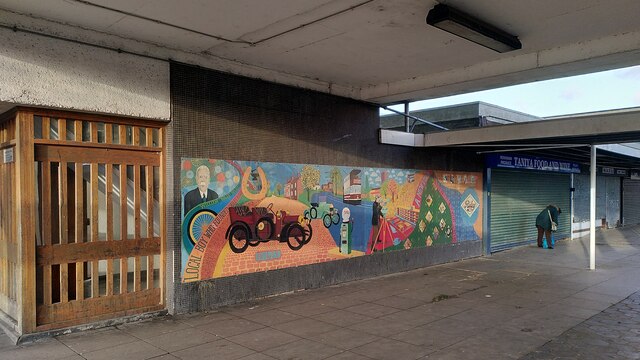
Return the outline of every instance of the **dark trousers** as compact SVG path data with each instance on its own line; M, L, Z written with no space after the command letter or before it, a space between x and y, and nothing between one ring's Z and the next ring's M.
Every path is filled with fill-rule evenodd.
M551 232L552 231L543 229L541 226L537 225L537 231L538 229L537 236L537 243L538 247L542 247L543 245L542 238L543 240L543 232L546 238L548 247L552 247L551 238Z

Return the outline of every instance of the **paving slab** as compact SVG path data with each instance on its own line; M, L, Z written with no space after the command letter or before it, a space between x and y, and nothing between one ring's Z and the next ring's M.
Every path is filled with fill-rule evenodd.
M111 327L112 328L101 329L89 332L81 332L60 336L57 339L78 354L82 354L137 341L140 339L121 330Z
M0 336L0 359L197 359L208 358L257 360L266 359L484 359L640 359L640 226L597 232L597 270L588 270L588 237L559 241L553 251L526 246L487 256L313 290L295 292L220 308L209 312L164 317L97 330L75 333L20 346L12 345L6 336Z
M320 343L306 339L302 339L302 340L267 350L264 353L277 359L286 360L293 360L297 359L304 360L324 359L331 356L336 355L342 352L341 350L326 344Z
M228 340L256 351L261 351L291 343L302 339L300 337L271 328L264 327L260 329L230 337Z
M160 349L141 340L139 341L123 344L108 348L86 353L81 356L88 360L109 360L116 359L139 360L145 360L162 355L167 354L167 351Z
M624 300L612 306L572 328L521 358L525 360L532 360L547 359L555 357L559 354L566 357L572 357L578 359L640 359L640 292L636 292Z
M173 355L184 360L200 360L204 358L211 358L215 353L215 358L233 360L243 358L250 355L255 354L255 351L225 339L219 340L182 350L174 352Z
M215 341L221 338L198 328L189 328L179 331L160 335L144 340L148 343L169 353Z

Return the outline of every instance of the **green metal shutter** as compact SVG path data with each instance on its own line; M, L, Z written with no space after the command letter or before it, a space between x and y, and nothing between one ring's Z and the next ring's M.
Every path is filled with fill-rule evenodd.
M529 243L536 240L537 232L535 225L536 217L547 205L552 204L559 206L562 210L559 219L559 229L554 235L555 241L570 236L571 227L570 218L570 175L566 174L543 173L493 169L491 174L490 215L490 251L494 252Z
M623 225L625 226L639 224L640 222L640 180L623 179Z

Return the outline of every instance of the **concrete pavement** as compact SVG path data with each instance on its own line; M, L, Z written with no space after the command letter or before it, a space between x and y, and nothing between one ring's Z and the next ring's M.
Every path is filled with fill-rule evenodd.
M0 359L324 359L606 359L638 359L640 347L640 226L599 231L597 235L596 271L588 270L588 236L580 239L559 241L554 251L527 246L484 257L314 290L301 291L219 309L215 312L163 317L136 323L65 335L22 346L11 345L5 335L0 337Z

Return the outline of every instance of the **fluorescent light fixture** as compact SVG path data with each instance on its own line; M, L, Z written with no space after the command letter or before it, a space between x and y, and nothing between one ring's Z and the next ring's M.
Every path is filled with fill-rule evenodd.
M439 4L429 11L426 20L428 24L496 51L502 53L522 48L522 45L517 36L511 35L504 31L462 12L443 4Z

